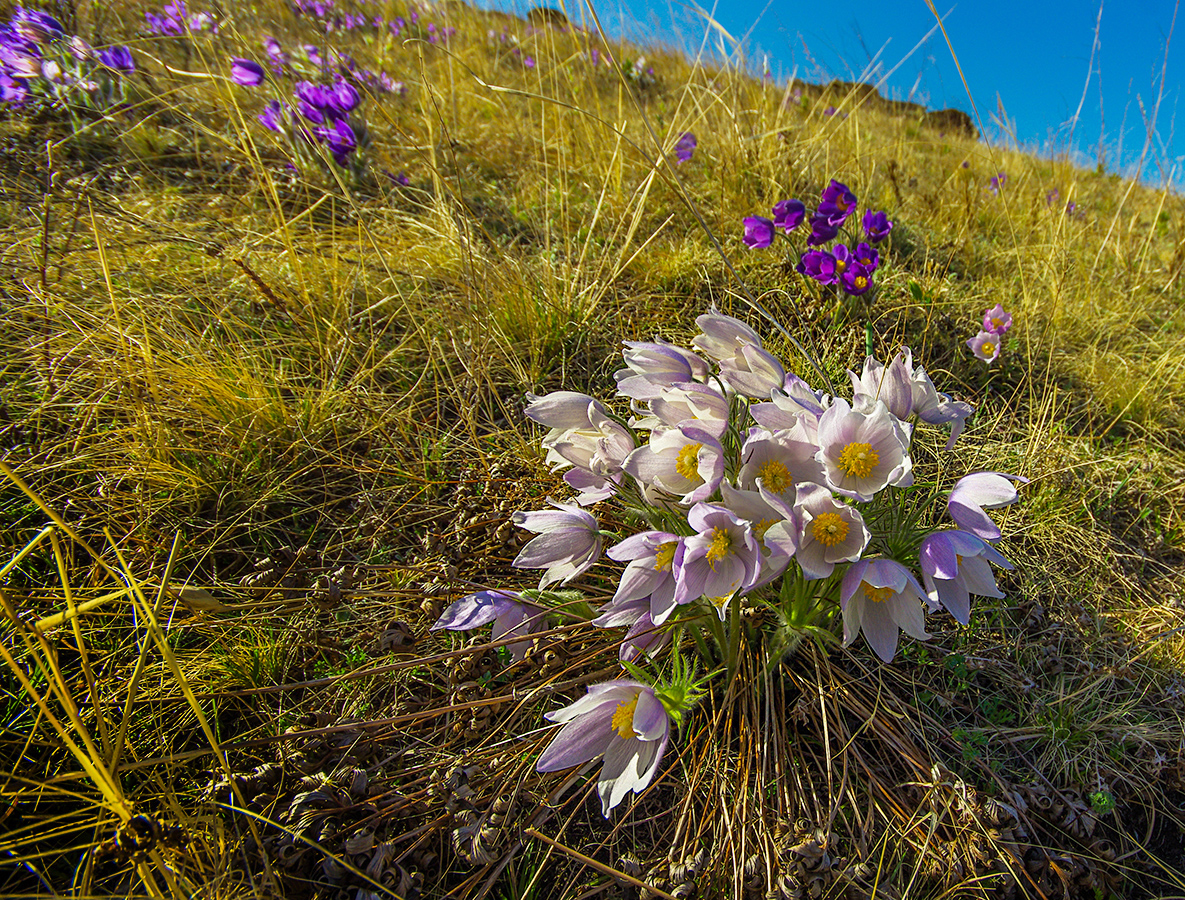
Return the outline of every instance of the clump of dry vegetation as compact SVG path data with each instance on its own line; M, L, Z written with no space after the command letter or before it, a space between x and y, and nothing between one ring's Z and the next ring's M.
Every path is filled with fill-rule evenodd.
M87 110L72 102L1 108L0 303L4 352L0 383L1 754L0 891L4 896L291 897L1156 897L1185 895L1185 596L1182 592L1185 206L1178 195L1050 159L1001 151L856 86L774 88L739 70L604 41L593 19L537 14L530 21L462 6L234 4L181 34L150 34L143 3L48 10L97 47L127 43L138 68L122 77L123 105ZM525 393L565 389L608 395L622 340L688 340L711 303L749 321L805 377L809 361L747 304L753 296L841 386L870 346L882 360L907 342L942 388L977 407L948 467L1019 472L1032 480L1006 518L1007 599L979 604L969 628L938 618L888 666L859 645L844 653L808 643L772 670L744 655L742 676L712 692L686 721L651 788L604 820L587 772L539 774L533 764L551 736L543 716L618 671L616 637L578 622L537 634L522 660L487 638L428 631L448 603L482 586L534 586L511 562L524 539L509 517L563 491L522 414ZM813 199L835 177L894 219L874 300L824 303L790 265L742 246L740 220L790 195ZM358 91L359 146L340 165L327 142L289 140L257 120L272 100L292 101L294 81L346 65L388 76ZM997 301L1015 316L1001 359L988 369L962 345ZM232 57L266 61L266 35L293 58L254 87L231 81ZM594 602L609 599L614 584L595 570L579 586ZM687 131L699 139L692 159L675 165L672 148Z

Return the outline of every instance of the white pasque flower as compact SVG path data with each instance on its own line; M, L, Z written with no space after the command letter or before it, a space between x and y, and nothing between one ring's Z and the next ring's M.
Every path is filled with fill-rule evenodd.
M982 538L965 531L949 530L931 533L923 540L919 549L919 560L927 593L931 601L947 609L959 623L965 625L969 623L971 594L996 598L1003 598L990 567L989 562L1010 570L1014 568L1007 559Z
M854 411L843 399L837 399L819 420L818 439L819 450L817 458L824 468L827 485L836 492L865 502L887 485L907 486L912 483L912 465L908 452L908 437L903 425L880 400L874 403L869 414Z
M576 502L585 505L607 498L615 492L624 459L635 447L635 440L630 430L610 417L602 404L588 395L567 391L558 391L542 396L528 395L529 402L525 410L527 417L551 429L541 442L547 451L546 462L556 468L575 467L565 475L565 481L580 493Z
M625 460L622 466L623 470L644 485L654 485L670 494L681 495L681 503L692 504L710 497L719 486L724 474L724 451L719 442L710 434L696 427L684 426L673 428L658 428L652 431L648 444L634 450Z
M573 504L561 503L548 499L556 509L515 513L512 518L513 524L538 534L526 544L513 562L514 567L546 569L538 585L541 589L554 582L568 583L594 565L601 553L602 539L598 524L592 515Z
M827 488L812 483L798 486L794 508L797 524L797 533L793 533L794 524L788 522L775 524L766 531L764 539L766 544L780 544L786 553L793 553L807 579L821 579L831 575L837 563L856 561L872 537L859 511L850 505L837 501Z
M844 646L850 645L861 630L872 648L885 663L890 662L895 655L900 629L918 639L926 639L930 636L924 629L924 592L913 573L899 563L889 559L862 559L853 564L844 575L841 587L841 603L844 625Z
M627 678L591 686L586 695L564 708L547 714L545 718L564 725L537 761L536 767L539 772L552 772L582 764L603 755L603 761L598 783L603 815L608 818L609 812L621 802L629 792L639 793L649 785L657 771L669 739L670 721L668 714L650 686Z

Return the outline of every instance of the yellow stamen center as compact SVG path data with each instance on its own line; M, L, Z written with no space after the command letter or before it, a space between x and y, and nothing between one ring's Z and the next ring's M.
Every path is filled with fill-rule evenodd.
M836 546L846 540L850 530L850 525L836 512L825 512L814 517L811 526L812 533L816 541L828 547Z
M632 697L619 703L611 719L611 726L621 738L627 738L634 737L633 722L639 694L635 693Z
M1002 326L1003 320L1002 319L993 317L990 321L991 321L993 328L998 328Z
M985 341L981 346L981 353L985 356L990 357L994 356L995 351L995 347L994 343Z
M727 528L717 528L712 530L712 537L706 554L706 558L713 569L715 569L716 564L730 553L732 540Z
M859 478L867 477L879 463L879 456L870 444L865 442L851 442L844 447L838 459L838 467L847 475Z
M691 443L684 446L679 450L675 467L676 472L689 481L700 481L698 466L698 453L703 445L699 443Z
M866 582L861 581L861 587L866 597L873 602L883 602L893 597L896 593L892 587L876 587Z
M773 518L769 518L758 521L752 525L752 530L755 536L758 540L763 541L765 534L769 528L781 520Z
M835 261L835 274L841 274L847 269L847 264L845 260L837 258Z
M661 544L657 549L655 553L655 563L654 567L656 571L662 571L666 572L671 570L675 553L677 548L677 542L673 541Z
M787 468L781 461L771 460L760 469L757 477L761 479L766 488L775 493L782 493L794 484L793 478Z
M707 598L709 602L715 609L719 610L724 608L731 598L731 595L723 595L725 596L711 597Z
M853 280L854 286L858 289L862 290L867 286L868 282L867 277L860 275L862 276L856 276Z

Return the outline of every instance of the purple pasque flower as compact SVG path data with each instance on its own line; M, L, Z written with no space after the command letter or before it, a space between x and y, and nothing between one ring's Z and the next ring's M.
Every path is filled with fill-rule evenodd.
M750 216L743 219L744 233L743 242L752 249L765 249L771 245L775 236L775 226L773 221L767 218L758 216Z
M282 74L287 65L290 63L290 55L283 50L278 40L271 36L264 37L264 45L265 51L273 67L273 71L277 74Z
M329 88L307 81L300 81L294 87L294 95L297 101L297 109L304 118L316 125L324 124L327 118L336 118L338 114L335 98Z
M657 771L669 740L670 722L668 714L650 686L627 678L607 683L590 686L586 695L564 708L547 714L545 718L564 725L537 761L536 769L541 772L557 771L585 763L599 756L604 758L598 781L598 792L605 818L630 792L639 793L649 785Z
M61 23L52 16L44 12L20 7L16 7L10 20L10 26L17 35L27 40L39 43L47 43L65 35L65 30Z
M681 164L690 160L698 143L696 137L691 132L684 132L677 141L674 147L674 152L676 157L677 163Z
M909 437L903 425L881 400L876 401L868 413L857 412L843 399L836 399L831 407L819 418L817 460L823 465L827 485L835 492L866 502L887 485L907 486L912 484L912 465L908 452Z
M623 573L611 602L614 605L648 598L650 616L655 625L661 625L675 609L675 579L673 563L684 538L671 533L659 531L646 531L628 537L609 549L605 554L615 561L629 561Z
M345 169L349 164L349 156L357 147L357 136L351 125L345 119L337 119L323 127L316 130L317 134L325 143L336 163Z
M268 103L263 112L259 114L257 118L265 127L274 132L280 134L284 133L283 125L286 111L284 106L279 100L273 100Z
M1028 479L1020 476L991 472L977 472L965 476L956 483L949 496L947 507L949 513L960 529L971 533L987 541L996 541L1002 536L1000 529L983 510L1002 508L1016 502L1019 496L1012 482L1028 483Z
M839 234L839 226L833 223L825 217L818 215L811 217L811 232L807 240L808 246L819 246L832 240Z
M901 629L916 639L926 640L931 636L924 629L924 592L913 573L897 562L889 559L862 559L853 564L844 575L841 587L841 605L844 623L844 646L850 645L861 631L872 648L885 663L891 662L896 650Z
M794 507L795 518L793 522L777 523L765 532L765 544L780 544L787 553L794 553L805 578L810 580L825 578L831 575L837 563L857 561L872 537L856 507L838 501L827 488L819 485L806 483L798 486Z
M845 293L854 296L864 295L874 286L870 271L860 264L851 264L847 270L840 276L840 284Z
M1007 180L1006 172L999 172L990 179L988 190L994 195L998 195L1000 188Z
M623 354L627 367L614 373L619 394L638 400L651 400L661 395L664 388L705 380L708 372L708 364L693 352L656 338L656 342L624 342L626 348Z
M360 95L353 85L346 81L339 78L328 90L331 97L331 103L343 116L357 107L360 101Z
M537 534L522 549L511 565L520 568L545 568L540 580L539 589L556 582L567 584L594 565L601 555L602 537L598 524L593 516L576 505L548 500L555 509L515 513L511 518L515 525Z
M817 459L818 447L808 439L801 422L796 422L794 427L775 432L760 428L751 429L741 449L741 466L736 476L737 486L745 490L757 491L759 487L793 504L798 483L823 484L824 473Z
M940 605L949 611L960 624L968 625L970 616L970 594L1003 599L991 570L989 562L1010 570L1014 568L1006 558L980 537L964 531L950 530L931 533L922 541L919 551L919 560L927 593L933 604Z
M1000 335L985 330L979 333L974 337L967 340L966 345L976 357L989 365L997 359L1000 353Z
M877 243L888 237L893 227L893 223L889 220L883 211L866 210L862 221L864 232L870 242Z
M466 596L452 603L429 630L449 630L462 631L471 630L493 622L491 641L498 641L505 637L527 636L542 630L546 627L546 609L523 601L516 591L481 591ZM531 642L524 640L505 645L514 660L522 660Z
M22 83L11 78L8 73L0 70L0 103L19 108L24 104L28 96L28 88Z
M1012 328L1012 315L1004 310L1002 304L998 304L984 312L983 331L999 335L1007 333Z
M719 504L698 503L688 512L688 523L698 533L685 538L674 562L676 577L675 602L680 604L706 597L723 620L730 600L738 591L747 590L758 578L760 563L760 551L750 523Z
M111 47L98 51L98 58L101 63L110 69L124 73L130 73L136 71L136 66L130 48L121 45Z
M852 256L850 250L846 245L841 243L834 246L831 250L831 252L835 260L835 273L838 281L843 274L849 270L852 264Z
M719 440L728 429L730 408L728 398L715 386L709 384L688 383L663 389L660 395L650 401L651 416L640 419L633 424L637 428L652 428L665 425L676 427L689 426L699 428Z
M805 275L822 284L833 284L837 279L837 259L830 252L823 250L808 250L801 258L796 268L799 273Z
M880 256L878 251L866 242L860 242L852 254L852 262L864 267L870 274L876 270L879 266Z
M823 191L821 201L815 215L819 218L825 219L836 227L842 226L849 216L855 211L857 200L853 192L845 185L832 178L830 183Z
M806 211L804 203L797 199L780 200L772 207L774 225L788 233L794 230L804 220Z
M622 465L622 470L644 485L653 485L670 494L679 496L682 504L697 503L708 498L717 490L724 476L724 449L713 436L697 427L655 428L648 443L630 453Z
M262 83L265 77L265 71L261 65L251 60L243 58L232 58L231 79L237 84L244 86L256 86Z

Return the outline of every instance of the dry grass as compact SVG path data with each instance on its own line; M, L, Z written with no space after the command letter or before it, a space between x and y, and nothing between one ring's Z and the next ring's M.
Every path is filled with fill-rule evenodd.
M1185 601L1182 592L1185 206L1175 194L935 132L856 95L808 93L800 102L737 73L648 52L657 82L642 87L588 61L588 50L633 55L596 37L443 4L423 15L458 29L447 45L342 32L326 37L276 3L237 11L219 37L192 43L139 38L142 72L131 111L112 126L71 137L57 122L4 118L0 315L5 352L0 404L2 574L0 892L5 896L376 896L629 897L645 881L657 896L833 896L1183 896ZM1022 472L1033 482L1007 520L1010 600L978 609L971 629L945 627L888 666L806 645L768 677L754 651L749 688L715 692L676 740L653 787L606 824L583 774L537 775L544 711L616 670L616 646L584 625L555 628L517 665L490 644L427 633L442 605L477 585L521 585L509 515L557 489L521 416L524 391L563 388L607 395L620 339L686 339L711 301L746 317L805 375L808 361L745 303L755 296L839 385L863 355L867 328L880 356L906 340L939 383L979 409L948 466ZM408 187L284 169L283 149L253 121L269 95L181 72L222 72L228 55L258 55L260 35L332 44L408 83L409 95L366 98L376 170L407 171ZM739 221L787 195L812 197L834 176L897 222L876 303L821 304L774 257L741 247ZM987 371L962 348L983 308L1000 301L1018 322L1000 365ZM144 8L121 2L80 25L132 38ZM663 157L684 130L700 137L694 160L675 168ZM496 36L505 29L538 64L529 70ZM1009 173L999 197L985 190L996 171ZM586 592L606 596L608 577L591 577Z

